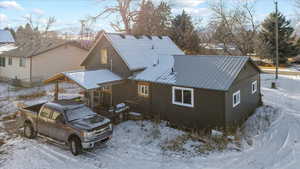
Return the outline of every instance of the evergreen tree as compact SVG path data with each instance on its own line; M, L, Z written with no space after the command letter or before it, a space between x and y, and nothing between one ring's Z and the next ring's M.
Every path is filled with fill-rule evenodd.
M133 34L142 35L155 35L159 36L168 35L168 30L170 25L171 19L171 10L170 6L166 3L165 2L161 2L156 8L152 2L153 1L149 0L147 1L143 1L143 2L140 7L140 10L133 27Z
M283 14L279 13L278 14L278 26L279 55L279 63L286 63L288 58L291 57L296 56L299 52L299 48L300 50L298 43L295 44L295 36L293 35L294 29L291 25L291 21L287 20ZM265 57L273 59L273 60L275 64L276 52L276 13L272 13L263 21L262 26L262 28L259 35L264 45L265 50Z
M200 40L197 32L192 22L191 16L189 15L183 10L182 14L178 15L172 20L172 24L170 30L170 36L175 43L183 50L188 54L198 54L200 49L199 44L200 44Z
M153 3L151 2L153 1L145 1L141 4L139 13L137 17L136 16L136 21L133 27L133 34L141 35L145 35L145 34L149 35L153 35L154 31L153 24L152 26L154 13L155 8Z

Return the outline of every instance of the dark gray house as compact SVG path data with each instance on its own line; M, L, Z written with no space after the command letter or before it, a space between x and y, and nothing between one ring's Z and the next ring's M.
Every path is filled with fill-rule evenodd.
M145 36L137 36L103 32L89 52L82 64L85 68L85 70L71 72L65 72L57 75L48 80L48 82L63 79L68 79L74 81L87 90L88 95L90 102L90 106L96 108L106 106L113 106L124 102L130 104L131 111L142 113L151 116L155 116L179 126L194 128L225 127L229 125L241 124L261 104L260 81L260 69L253 63L249 57L241 56L189 56L184 54L172 41L169 37Z

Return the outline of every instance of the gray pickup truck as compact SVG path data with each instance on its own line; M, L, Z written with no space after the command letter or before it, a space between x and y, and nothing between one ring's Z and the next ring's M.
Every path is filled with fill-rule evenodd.
M44 137L56 142L64 144L69 146L71 151L73 155L77 155L81 153L83 149L89 149L93 148L97 144L104 143L111 139L113 131L112 125L109 119L99 115L92 111L86 106L84 104L72 101L66 101L63 100L59 101L51 102L43 104L39 104L24 108L21 108L18 114L19 121L24 127L24 133L25 137L30 138L34 138L35 136L39 136Z

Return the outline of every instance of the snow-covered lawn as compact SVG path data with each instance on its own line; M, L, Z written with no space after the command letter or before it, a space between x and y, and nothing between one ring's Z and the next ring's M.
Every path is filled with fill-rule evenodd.
M10 140L0 148L0 168L3 169L57 169L68 169L83 168L94 169L98 168L119 169L128 168L133 169L137 169L141 168L146 169L160 168L165 169L198 169L196 168L215 169L219 168L226 169L298 169L300 164L300 76L280 76L277 90L269 89L274 75L262 75L262 83L263 101L267 106L258 109L255 115L248 120L243 130L245 138L242 142L242 147L241 151L227 150L220 152L215 151L208 154L197 154L194 150L193 146L199 146L199 142L188 140L183 146L188 153L165 151L160 147L167 141L185 133L165 126L162 122L158 127L159 132L157 133L151 122L145 122L142 128L140 122L129 121L121 124L115 127L113 138L107 145L75 157L68 151L57 146L45 143L41 139L35 140L30 140L20 137L15 138ZM1 155L3 148L8 154Z

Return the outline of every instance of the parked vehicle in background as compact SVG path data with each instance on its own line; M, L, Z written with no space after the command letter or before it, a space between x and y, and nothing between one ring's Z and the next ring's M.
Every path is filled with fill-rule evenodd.
M113 131L112 123L109 119L99 115L94 112L84 104L73 101L62 100L60 101L51 102L43 104L39 104L24 108L21 108L19 112L18 117L20 121L24 126L24 133L25 137L29 138L33 138L37 136L43 137L61 144L68 145L73 155L77 155L82 153L83 149L87 149L94 148L98 144L105 143L111 139Z

